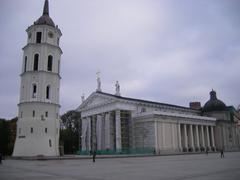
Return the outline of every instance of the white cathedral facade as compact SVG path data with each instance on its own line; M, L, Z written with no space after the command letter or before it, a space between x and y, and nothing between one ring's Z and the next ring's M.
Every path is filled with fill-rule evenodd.
M62 34L59 28L53 22L49 15L48 1L46 0L44 6L42 16L30 26L26 30L28 36L27 45L23 47L22 71L21 75L20 100L18 107L18 113L17 130L13 156L36 156L40 155L49 156L55 156L59 155L59 130L60 126L59 121L59 112L60 104L59 106L60 66L60 60L62 52L61 48L59 46L59 41Z
M231 151L240 150L240 136L237 123L240 119L239 113L231 106L226 106L221 100L217 99L216 92L212 90L210 93L210 99L202 108L199 102L191 103L190 107L183 107L181 106L124 97L120 95L120 88L118 82L116 84L116 94L103 93L99 83L97 90L90 95L77 109L81 114L81 138L80 136L81 146L78 148L81 149L80 153L85 154L91 151L96 151L101 154L112 152L121 153L145 153L144 152L155 154L170 154L188 152L215 151L223 149L226 151Z

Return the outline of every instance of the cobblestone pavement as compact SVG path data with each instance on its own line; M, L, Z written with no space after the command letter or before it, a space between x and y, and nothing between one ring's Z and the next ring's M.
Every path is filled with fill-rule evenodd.
M240 152L233 152L231 153L225 153L225 158L221 159L220 154L216 153L206 155L206 154L185 155L167 156L142 157L122 158L115 158L99 159L97 158L94 164L91 159L61 160L32 161L20 160L5 160L1 166L0 164L0 180L52 180L56 179L61 180L133 180L207 180L240 180Z

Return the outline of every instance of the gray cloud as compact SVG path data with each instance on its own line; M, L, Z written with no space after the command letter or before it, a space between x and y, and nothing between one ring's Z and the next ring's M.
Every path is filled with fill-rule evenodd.
M61 84L61 112L76 108L81 102L82 93L88 95L96 89L96 71L101 70L102 88L105 92L114 93L114 84L116 80L120 81L122 95L162 102L187 106L190 101L201 101L203 105L209 98L208 92L213 88L217 91L219 97L228 105L238 106L240 85L238 81L240 77L239 71L240 43L239 4L239 0L217 1L192 1L186 0L180 1L174 0L168 1L158 0L123 0L119 1L105 0L97 1L78 0L59 1L50 1L50 15L56 24L58 24L63 34L61 41L61 47L64 53L62 57L61 72L62 79ZM1 61L0 74L0 80L3 85L0 91L0 117L10 117L17 115L16 107L18 102L20 78L18 76L21 69L22 53L21 48L26 44L26 34L25 29L30 25L40 16L42 11L43 1L21 0L22 1L3 0L0 8L1 12L0 21L2 38L0 52Z

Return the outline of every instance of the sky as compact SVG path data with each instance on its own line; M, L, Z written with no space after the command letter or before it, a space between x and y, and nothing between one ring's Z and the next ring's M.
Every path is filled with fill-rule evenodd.
M86 98L97 89L96 72L100 71L101 84L102 92L115 94L115 82L119 81L122 96L184 106L189 107L189 102L199 101L203 106L209 98L209 92L213 89L217 92L217 96L227 105L233 105L236 109L240 103L240 70L240 0L204 0L200 1L192 0L70 0L49 0L50 16L59 27L63 35L60 41L60 45L63 52L61 59L61 80L60 93L61 115L69 110L76 109L81 103L81 97L84 93ZM17 116L20 86L20 77L23 53L22 48L27 44L27 34L25 30L42 15L44 0L1 0L0 5L0 59L1 63L0 70L0 117L9 119Z

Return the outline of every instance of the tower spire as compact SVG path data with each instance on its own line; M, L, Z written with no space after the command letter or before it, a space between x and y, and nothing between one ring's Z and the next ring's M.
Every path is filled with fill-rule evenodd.
M49 17L49 5L48 0L45 0L43 11L43 15L48 15Z

